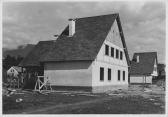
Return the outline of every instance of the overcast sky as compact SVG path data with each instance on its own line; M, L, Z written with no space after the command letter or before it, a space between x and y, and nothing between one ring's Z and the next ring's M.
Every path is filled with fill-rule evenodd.
M39 41L46 40L50 40L54 39L53 35L60 34L63 29L68 25L68 19L76 17L84 17L107 14L119 13L122 25L130 58L132 59L132 56L134 52L158 51L158 61L164 63L165 63L165 43L166 35L165 28L166 30L165 21L165 2L147 2L141 1L143 2L4 2L3 5L3 47L8 48L15 48L19 45L26 44L35 44Z

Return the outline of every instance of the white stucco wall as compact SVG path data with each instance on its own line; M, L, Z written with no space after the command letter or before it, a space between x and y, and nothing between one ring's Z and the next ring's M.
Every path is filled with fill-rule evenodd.
M131 76L130 77L130 83L151 83L152 85L152 76L146 76L146 78L145 78L142 76L137 76L133 75Z
M117 22L115 21L111 30L107 36L105 41L102 46L96 58L93 62L91 61L87 61L61 62L45 63L44 66L44 76L49 78L51 85L62 86L90 86L94 87L99 86L124 85L128 85L128 67L125 55L122 44L117 25ZM106 56L105 53L105 44L107 44L115 49L114 54L115 56L116 54L116 49L123 52L123 58L122 60L118 59L114 56L114 58L110 56ZM100 67L104 67L104 81L100 81ZM107 77L108 72L108 68L112 69L111 70L111 81L108 81L108 75ZM118 81L118 70L120 70L120 81ZM123 81L123 71L125 71L125 81ZM109 53L111 53L111 49L109 47Z
M98 54L95 61L93 62L92 67L92 86L96 86L113 85L128 85L128 67L125 55L123 48L122 42L120 37L118 29L117 22L114 22L113 26L112 26L111 30L107 36L105 41ZM109 48L109 56L105 55L105 44L109 45L109 47L112 47L115 49L114 52L114 57L111 57L111 49ZM123 52L123 58L122 60L118 59L117 60L115 56L116 54L116 49ZM100 67L103 67L104 69L104 81L100 81ZM111 81L108 81L108 77L107 72L108 74L108 69L109 67L112 71L112 76ZM120 81L118 81L118 70L120 70ZM123 76L122 74L124 70L125 72L125 81L123 81Z
M93 63L92 70L92 86L100 86L115 85L128 85L128 69L127 67L119 66L103 62L96 61ZM100 67L103 67L104 69L104 81L100 81ZM108 80L108 68L112 69L111 70L111 80ZM120 81L118 81L118 70L120 70ZM125 71L125 81L123 81L123 71Z
M92 70L91 61L76 61L72 62L63 62L45 63L44 66L45 66L44 71L44 76L49 78L48 79L50 80L51 84L51 85L60 86L91 86L92 84Z

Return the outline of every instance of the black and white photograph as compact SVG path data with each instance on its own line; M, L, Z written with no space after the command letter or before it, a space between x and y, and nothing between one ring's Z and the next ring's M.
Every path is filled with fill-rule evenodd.
M82 114L99 114L113 115L138 114L142 115L147 114L166 116L166 23L166 0L141 0L103 1L46 1L8 1L2 0L2 7L2 70L2 115L28 115L32 114L49 115L53 114L57 115Z

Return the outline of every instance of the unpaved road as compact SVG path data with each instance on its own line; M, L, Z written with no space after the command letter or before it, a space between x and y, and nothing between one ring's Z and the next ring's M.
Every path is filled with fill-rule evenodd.
M13 95L4 99L3 102L3 113L8 114L62 114L161 114L165 113L165 91L150 88L154 91L149 91L149 89L145 89L143 92L140 88L131 88L130 89L125 91L121 90L112 92L109 92L105 94L92 94L86 93L58 92L54 92L48 95L48 96L40 94L29 93L25 93L25 95ZM23 102L17 103L14 100L19 97L23 98Z

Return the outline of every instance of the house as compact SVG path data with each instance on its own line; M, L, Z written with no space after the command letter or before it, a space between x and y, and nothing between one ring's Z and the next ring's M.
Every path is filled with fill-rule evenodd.
M143 52L141 53L134 53L133 58L131 62L130 75L130 83L148 83L152 84L152 79L156 77L157 75L158 77L158 72L157 68L158 63L157 58L157 52Z
M17 78L20 72L21 73L22 72L22 68L17 66L12 66L11 68L7 70L7 76L17 77L15 78Z
M50 80L51 86L57 89L60 88L83 89L91 90L93 92L103 92L109 90L119 89L128 87L128 80L129 58L128 53L121 24L119 14L111 14L109 15L105 15L90 17L69 19L69 24L63 31L56 40L46 41L42 41L38 43L35 47L29 54L20 64L20 66L25 67L31 70L31 69L43 71L43 75Z

